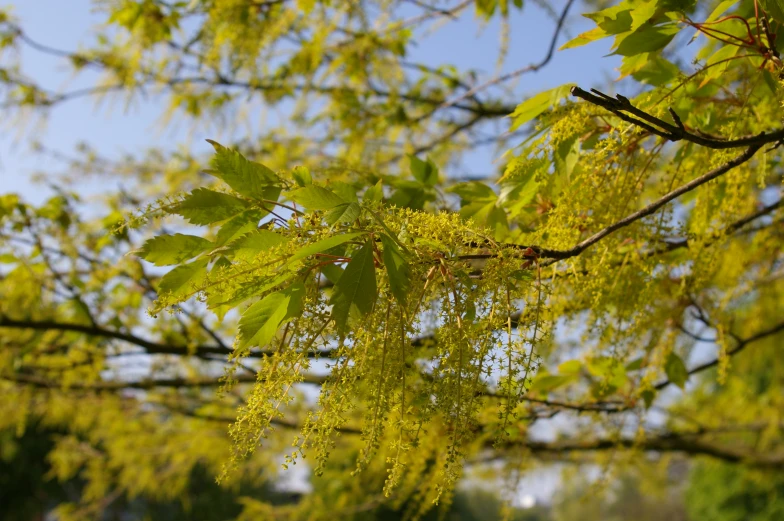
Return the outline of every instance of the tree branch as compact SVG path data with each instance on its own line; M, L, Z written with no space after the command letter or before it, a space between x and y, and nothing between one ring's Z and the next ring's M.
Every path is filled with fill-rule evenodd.
M696 433L668 433L643 439L619 438L602 438L590 440L562 440L551 442L544 442L531 440L517 441L510 441L500 446L495 445L495 440L489 441L485 446L490 449L504 448L523 448L537 455L568 455L573 453L592 452L626 449L663 453L672 452L706 456L732 463L742 463L761 468L778 468L784 464L784 455L774 455L763 457L747 454L731 449L710 444L693 438L714 432L732 432L749 429L744 427L728 427L715 431L710 430ZM236 419L230 416L197 413L184 409L166 407L173 411L194 418L222 423L232 423ZM275 418L271 423L284 428L296 430L302 428L298 422ZM362 429L344 426L337 429L341 434L361 435ZM490 459L499 459L498 452L494 450Z
M141 71L143 78L130 87L142 87L146 85L164 85L170 87L182 84L201 84L213 87L227 87L240 88L249 91L262 91L291 90L297 92L316 92L322 94L356 93L356 89L350 86L330 85L319 86L307 84L290 85L273 83L245 82L229 78L217 72L214 78L199 76L165 78L148 71ZM37 51L54 56L67 59L71 61L109 70L112 68L99 57L93 57L80 53L57 49L40 43L32 39L18 26L13 26L16 35L26 44ZM114 85L96 86L58 94L48 91L42 90L48 97L43 105L50 106L76 98L115 91L129 90L129 86L125 81ZM506 117L515 107L497 106L486 107L480 103L468 104L459 104L461 100L472 96L470 94L450 103L457 109L473 113L481 118ZM398 97L410 102L433 106L438 106L444 103L443 99L431 98L426 95L400 92L368 87L368 92L382 98ZM14 105L13 100L0 104L0 108L7 108Z
M772 455L765 457L760 457L750 454L745 454L732 449L717 446L674 433L640 440L630 438L608 439L600 439L584 441L567 441L545 442L526 441L521 443L509 442L508 447L522 447L536 454L565 454L579 452L591 452L622 449L628 449L663 453L670 452L678 452L693 455L702 455L732 463L742 463L761 468L780 468L784 463L784 455Z
M151 341L132 334L112 330L99 326L64 323L51 320L33 320L29 319L17 320L0 315L0 328L6 328L29 329L43 331L55 330L59 331L76 332L90 336L114 339L126 342L144 349L146 354L160 354L185 356L228 355L234 352L230 349L219 345L198 345L194 346L180 345L172 345ZM311 358L329 357L333 354L333 350L309 350L307 356ZM251 358L261 358L269 356L272 352L262 351L251 351L247 356Z
M763 207L759 210L748 215L730 224L722 230L714 234L712 238L707 240L706 245L710 243L724 235L728 235L739 230L748 224L761 217L768 215L784 205L784 198L776 202ZM642 254L645 257L649 257L683 248L688 247L690 242L688 238L666 241L664 247L660 248L656 248Z
M553 57L556 45L568 13L575 0L568 0L562 11L558 20L549 45L548 52L542 60L538 62L497 77L477 86L458 96L438 106L431 111L420 118L424 119L430 116L439 110L453 106L466 99L494 85L501 83L530 72L535 72L548 64Z
M566 455L577 453L625 449L638 450L663 453L668 452L678 452L693 455L702 455L733 463L742 463L763 468L777 468L784 464L784 455L773 455L765 457L759 457L723 447L716 446L696 438L716 433L724 433L754 431L767 428L768 424L753 424L738 426L724 426L713 429L703 429L697 432L676 433L671 432L643 439L621 438L602 438L590 440L561 440L550 442L530 440L518 441L512 440L497 446L494 439L485 444L486 448L493 449L491 459L499 459L497 448L523 448L538 456L551 455ZM200 413L184 408L165 405L170 411L201 420L222 423L232 423L236 420L234 416ZM276 418L270 423L283 428L297 430L303 427L298 421ZM357 435L362 433L361 427L343 426L336 430L342 434Z
M730 357L737 354L750 344L779 333L784 332L784 322L780 323L744 339L739 339L736 346L727 352L727 356ZM687 372L689 376L699 373L717 365L721 362L718 357L714 359L694 367ZM655 385L654 388L660 390L673 383L669 380L665 380Z
M760 148L766 144L775 143L784 139L784 128L769 133L763 132L753 136L748 136L732 140L692 133L687 130L674 110L669 109L676 126L633 106L628 98L618 94L613 98L592 88L593 94L576 86L571 88L571 94L588 102L604 108L627 122L640 127L658 136L671 141L686 140L702 146L714 149L724 149L746 147L755 147Z
M712 180L717 178L752 158L757 151L762 147L764 143L758 143L750 146L740 155L717 168L712 170L672 191L638 211L606 227L568 250L558 250L538 249L539 256L556 260L561 260L577 256L588 248L614 232L654 213L669 202L686 193Z
M159 388L194 388L215 387L225 384L222 380L214 377L202 378L164 378L129 381L116 380L112 381L100 381L93 383L75 382L66 384L29 374L6 374L0 376L2 380L28 385L39 388L54 389L65 389L85 391L115 391L127 389L136 389L147 390ZM300 383L321 385L330 377L304 374ZM261 380L255 375L242 375L232 378L238 383L254 383Z

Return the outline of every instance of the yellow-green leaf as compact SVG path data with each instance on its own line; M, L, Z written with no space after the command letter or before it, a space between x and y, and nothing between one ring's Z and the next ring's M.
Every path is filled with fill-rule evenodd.
M559 50L564 50L579 47L611 35L600 27L595 27L594 29L580 34L560 47Z
M428 158L425 162L413 155L409 155L411 173L416 180L428 186L433 186L438 182L439 172L437 166Z
M636 31L632 31L620 34L616 38L614 44L614 54L625 56L629 56L657 51L665 47L675 36L680 30L677 24L669 24L667 25L645 25Z
M256 346L265 347L274 337L282 324L298 316L302 313L305 288L301 282L297 282L284 290L270 294L252 305L244 312L239 322L239 340L238 349L244 349Z
M281 234L268 230L261 229L248 234L231 244L231 248L234 252L235 258L250 258L261 252L285 243L289 240Z
M172 235L160 235L146 241L142 247L134 252L140 257L158 266L162 266L178 264L194 257L209 249L213 246L212 242L201 237L191 235L179 234Z
M160 281L158 287L158 292L163 295L168 294L172 296L177 297L191 293L205 278L207 274L206 268L210 259L203 258L188 264L182 265L175 268L163 276Z
M688 371L682 359L678 355L672 352L668 356L665 365L665 372L669 380L674 384L683 389L688 378Z
M368 187L363 196L363 202L381 202L383 199L383 192L382 181L380 180L374 185Z
M564 386L576 381L576 377L573 375L558 375L542 373L538 373L534 378L530 388L531 391L545 392L545 393Z
M377 297L377 291L373 253L373 241L367 241L354 255L336 284L330 302L332 306L332 317L339 332L343 333L346 329L350 316L360 317L366 315L372 311Z
M393 239L385 234L381 234L381 239L383 247L383 259L389 281L391 292L401 305L406 304L411 285L410 276L410 268L405 258L397 245Z
M286 193L286 197L308 209L315 210L328 210L340 205L348 202L336 194L332 191L320 186L313 185L309 185L290 192Z
M365 232L353 232L350 233L329 237L308 245L295 252L288 260L290 262L296 261L314 254L323 252L344 243L361 236L366 235Z
M265 212L257 209L249 209L232 218L222 225L216 236L215 242L216 246L223 246L256 229Z
M514 131L522 125L532 120L553 107L569 95L571 89L574 84L566 84L538 94L530 98L517 106L515 110L510 116L512 123L510 127L510 131Z
M776 21L780 23L784 23L784 0L759 0L760 4L767 13L769 15Z
M271 199L276 200L280 190L280 181L273 171L262 164L250 161L237 151L225 147L211 140L207 140L212 144L216 151L211 161L212 169L207 172L227 183L230 187L243 196L255 199Z
M350 223L359 217L360 213L360 205L354 202L349 203L345 203L337 206L327 212L324 217L326 222L331 225L335 224L339 222L346 223Z
M248 203L236 197L204 188L197 188L171 211L189 220L192 224L205 225L231 218L249 207Z
M304 166L295 166L292 172L292 176L299 186L304 187L312 184L312 177L308 168Z

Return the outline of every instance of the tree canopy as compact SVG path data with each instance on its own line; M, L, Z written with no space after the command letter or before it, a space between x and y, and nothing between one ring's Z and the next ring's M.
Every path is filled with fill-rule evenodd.
M711 483L715 466L734 478L723 481L727 498L784 466L784 357L784 279L781 146L784 142L782 61L784 5L780 0L644 0L563 2L388 0L103 0L94 2L104 20L91 43L74 51L31 37L11 10L0 11L2 108L8 117L40 117L82 96L136 103L152 95L167 106L163 119L207 130L240 126L249 112L274 109L278 116L234 142L210 141L215 153L206 158L174 143L117 160L87 146L67 160L66 174L47 178L57 193L39 206L9 192L0 197L0 428L19 436L31 428L54 434L43 446L53 479L76 484L78 494L55 502L59 520L98 518L116 501L176 501L215 477L223 490L243 491L237 519L353 517L401 507L413 519L449 505L461 480L490 471L512 487L522 475L552 461L597 466L605 472L674 459L697 460L696 482ZM453 64L409 60L421 36L470 15L478 26L499 23L501 44L528 10L542 9L552 17L553 31L531 64L487 78ZM621 62L617 81L594 85L568 84L521 98L505 87L553 64L555 55L608 39ZM27 76L18 49L53 55L94 83L80 90L58 90ZM476 149L490 144L496 152L496 173L458 178L448 173ZM271 485L300 466L309 491L286 502L268 491ZM88 202L80 188L99 175L122 179L127 188ZM593 28L566 37L580 9ZM696 498L690 511L705 513L722 503ZM757 492L780 489L780 479Z

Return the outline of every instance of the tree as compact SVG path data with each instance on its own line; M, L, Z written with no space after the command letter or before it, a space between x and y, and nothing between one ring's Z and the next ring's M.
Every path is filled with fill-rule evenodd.
M2 427L22 429L33 420L44 429L63 430L49 455L52 476L84 481L80 500L57 507L62 519L98 518L114 500L138 497L164 502L184 497L196 469L205 469L225 487L260 487L278 479L280 468L306 463L312 492L285 506L246 496L240 518L364 516L385 507L423 516L435 503L447 507L466 467L503 463L511 482L525 469L554 460L623 464L648 454L705 458L772 473L784 464L780 420L783 372L777 350L784 331L780 163L782 86L776 29L784 18L779 1L628 0L584 7L595 27L561 45L565 50L612 37L614 53L623 57L617 96L569 84L519 100L501 87L550 64L576 2L560 2L542 60L482 82L449 65L408 62L407 55L424 28L473 10L478 21L500 20L504 28L523 3L509 0L341 2L322 0L119 0L100 3L107 23L95 45L74 53L41 44L8 14L2 15L3 48L27 47L62 58L76 71L99 72L101 80L86 90L56 92L29 79L7 52L2 75L6 112L40 113L79 97L117 95L131 103L151 90L167 101L170 115L200 125L230 121L240 108L274 105L289 112L287 121L234 144L216 142L208 166L190 152L157 150L115 163L88 149L68 166L82 178L112 169L132 186L84 212L73 185L63 181L56 196L36 207L9 193L0 198L3 273L0 294ZM499 175L457 180L441 173L488 141L505 153ZM530 427L557 416L572 420L550 440L533 438ZM494 124L510 115L510 127Z

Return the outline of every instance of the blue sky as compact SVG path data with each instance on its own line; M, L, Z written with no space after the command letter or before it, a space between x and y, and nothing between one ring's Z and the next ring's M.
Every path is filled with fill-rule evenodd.
M147 100L126 108L120 103L97 103L93 99L81 98L54 107L45 120L35 119L20 129L7 124L0 135L0 177L3 192L16 191L32 202L41 201L49 191L31 180L33 172L57 172L59 162L31 152L28 141L33 137L52 149L68 155L79 142L87 142L103 156L117 157L125 153L139 153L151 145L169 149L184 143L197 153L210 153L210 148L204 138L227 138L205 130L190 131L184 126L163 128L158 121L163 107L160 100ZM446 24L421 40L408 59L433 64L448 63L481 71L485 80L496 74L496 61L499 44L499 23L495 21L482 27L477 24L473 11L468 9L458 22ZM92 37L91 31L101 20L101 13L95 13L90 0L18 0L8 4L28 35L40 43L67 50L76 50L89 44ZM516 83L515 91L523 101L527 95L571 81L589 87L603 84L614 75L619 62L618 57L604 57L609 51L609 42L600 42L582 48L558 52L549 66L534 74L525 75ZM545 52L554 26L554 21L532 2L528 2L522 13L515 12L511 19L512 30L508 56L502 72L507 72L541 59ZM64 62L23 46L22 54L23 72L51 88L65 90L89 86L96 76L88 72L74 78ZM471 154L452 175L492 173L497 154L490 146ZM581 9L579 5L572 8L570 36L589 29L589 22L579 16ZM91 180L81 188L86 193L96 193L116 187ZM566 0L552 2L553 9L560 11ZM559 44L566 40L566 33Z

